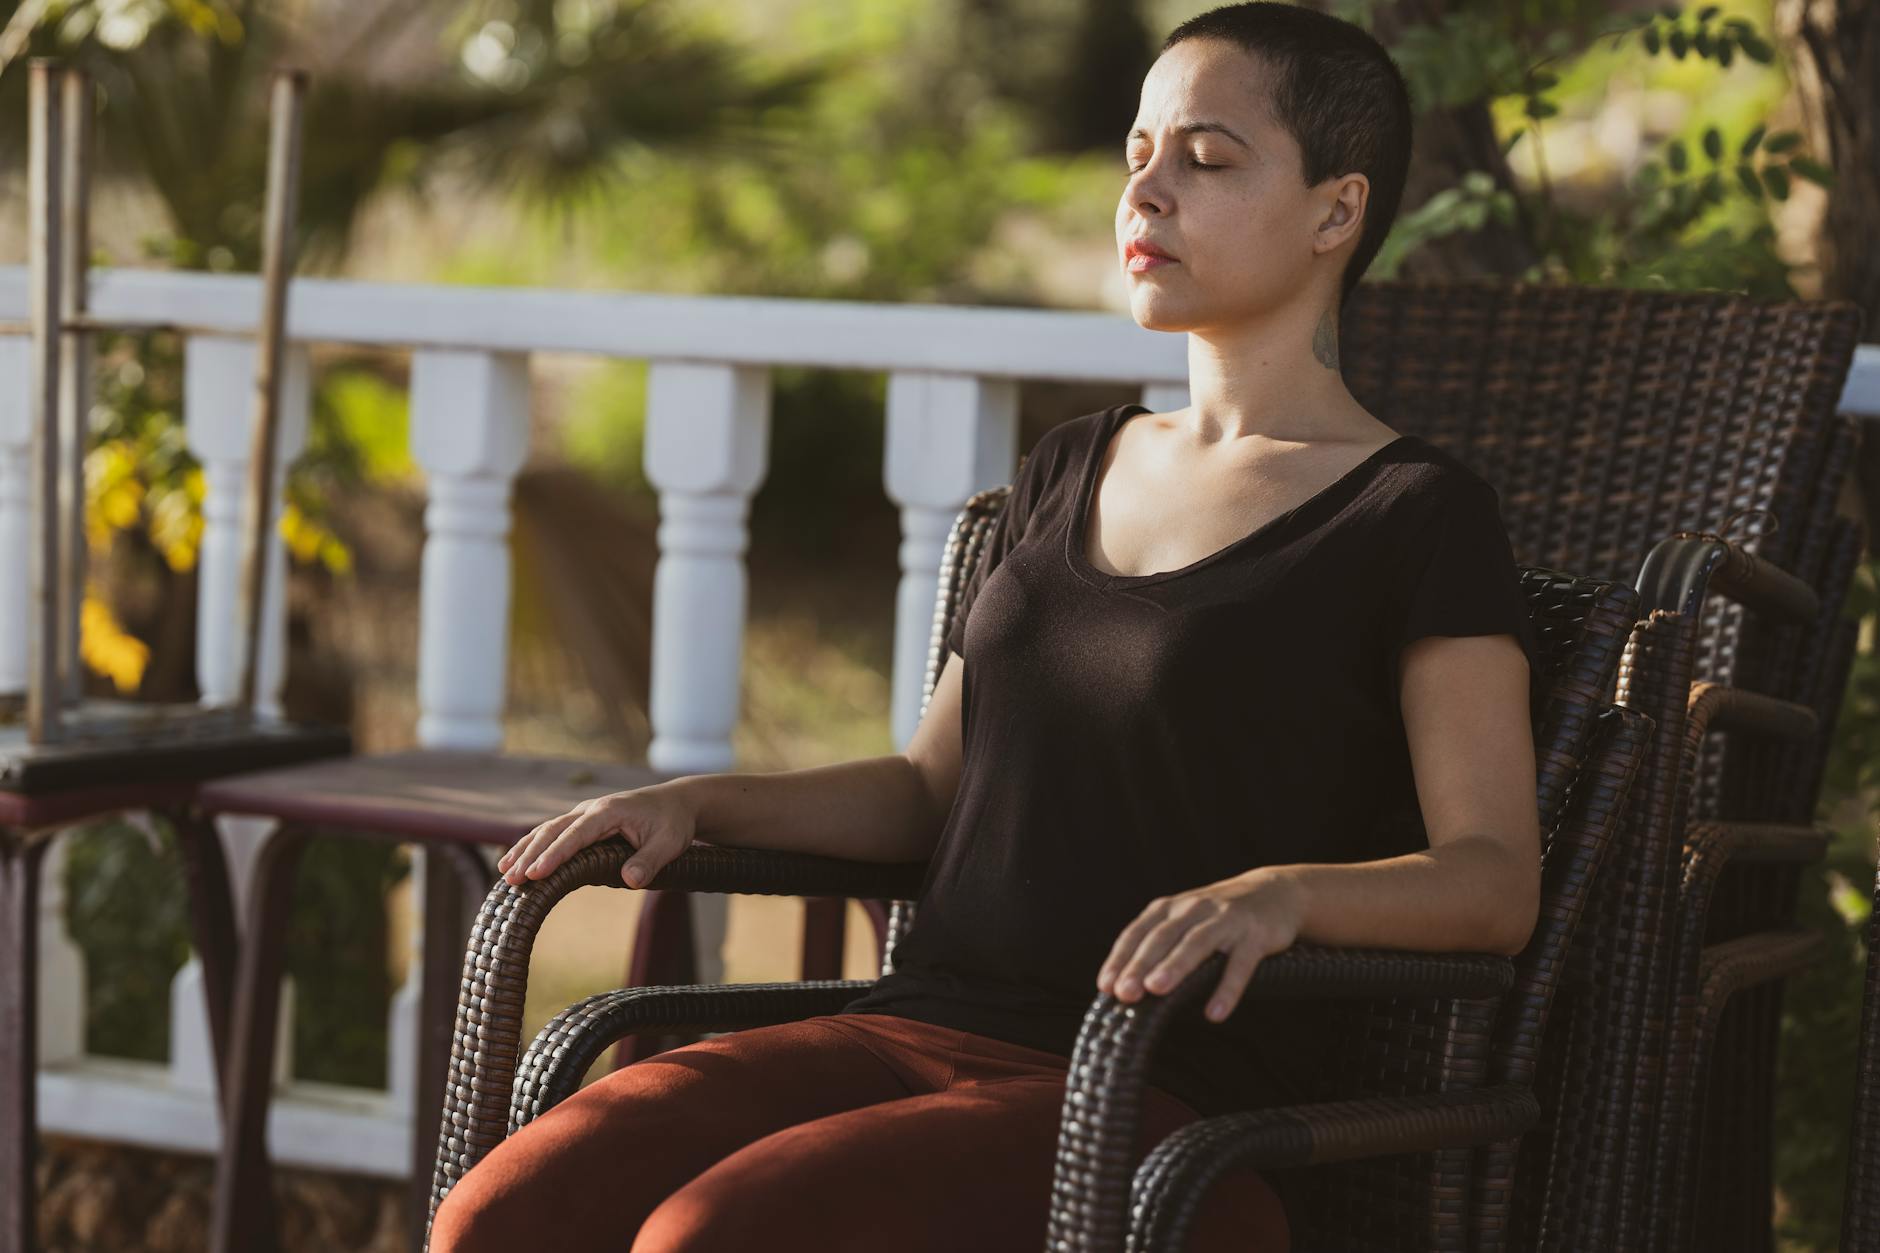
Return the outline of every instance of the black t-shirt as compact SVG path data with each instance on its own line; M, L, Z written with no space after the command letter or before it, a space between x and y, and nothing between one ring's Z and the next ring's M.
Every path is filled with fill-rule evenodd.
M1113 432L1144 406L1127 404L1067 421L1045 433L1025 460L962 595L946 645L963 658L963 775L921 888L913 924L893 952L893 970L844 1010L890 1013L1070 1056L1101 965L1118 935L1151 901L1272 863L1364 861L1427 848L1397 697L1397 650L1418 636L1514 633L1534 667L1536 647L1494 487L1446 452L1413 434L1397 438L1305 502L1224 548L1179 569L1127 577L1097 571L1082 551L1091 491ZM1179 1015L1153 1057L1149 1079L1205 1114L1302 1100L1311 1044L1281 1004L1244 997L1224 1023L1205 1020L1205 995Z

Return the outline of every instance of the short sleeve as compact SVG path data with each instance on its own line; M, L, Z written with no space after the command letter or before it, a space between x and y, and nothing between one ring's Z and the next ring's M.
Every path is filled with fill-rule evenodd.
M1410 642L1428 635L1460 636L1505 633L1514 635L1525 651L1532 676L1538 665L1538 645L1508 533L1500 512L1498 494L1491 484L1478 478L1463 480L1450 490L1418 532L1400 567L1397 603L1400 611L1392 654L1395 660Z
M971 608L986 580L1008 553L1023 537L1033 508L1045 489L1056 455L1050 445L1061 427L1054 427L1043 436L1029 453L1021 457L1005 501L995 517L989 534L960 593L945 639L947 648L963 659L965 630Z

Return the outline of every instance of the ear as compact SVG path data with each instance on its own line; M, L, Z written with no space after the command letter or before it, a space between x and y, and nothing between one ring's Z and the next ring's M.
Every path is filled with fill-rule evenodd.
M1321 253L1333 250L1361 234L1369 189L1368 177L1360 173L1352 173L1328 182L1326 209L1314 235L1314 250Z

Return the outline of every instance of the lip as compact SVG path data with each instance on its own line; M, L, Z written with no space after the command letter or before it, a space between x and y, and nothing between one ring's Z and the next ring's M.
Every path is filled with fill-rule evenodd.
M1169 264L1179 263L1178 259L1147 239L1131 239L1124 248L1125 268L1130 272L1139 272Z

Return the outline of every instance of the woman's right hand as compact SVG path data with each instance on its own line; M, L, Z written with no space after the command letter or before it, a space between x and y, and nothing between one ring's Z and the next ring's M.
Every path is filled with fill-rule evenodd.
M692 843L696 832L696 812L671 786L657 784L602 796L583 802L568 812L540 824L509 849L497 864L506 881L513 885L545 877L580 849L619 832L637 850L622 867L622 878L628 887L641 887Z

